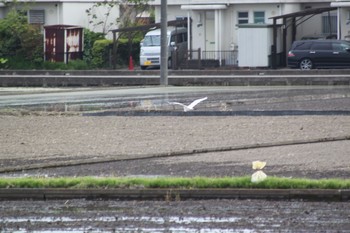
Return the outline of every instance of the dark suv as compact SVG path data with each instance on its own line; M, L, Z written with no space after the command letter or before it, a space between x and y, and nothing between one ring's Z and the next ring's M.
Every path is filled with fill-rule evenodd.
M298 67L303 70L307 70L320 67L327 68L350 68L350 42L342 40L302 40L300 41L295 41L292 45L291 49L288 54L288 66L294 68Z

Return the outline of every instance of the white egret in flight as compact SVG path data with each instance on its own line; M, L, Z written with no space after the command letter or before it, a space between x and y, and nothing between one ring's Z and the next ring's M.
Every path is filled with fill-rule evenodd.
M180 105L184 108L184 112L190 111L195 109L194 108L194 107L201 102L207 99L207 97L205 97L203 98L194 100L191 104L187 105L177 102L167 102L170 104L176 105Z

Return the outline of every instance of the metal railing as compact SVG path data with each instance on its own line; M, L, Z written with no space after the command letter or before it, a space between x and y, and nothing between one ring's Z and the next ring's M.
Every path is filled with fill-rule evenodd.
M238 50L231 50L209 51L201 51L201 49L197 50L188 50L185 59L178 60L175 68L188 69L202 69L208 67L213 67L234 66L238 66Z
M238 51L236 50L222 50L218 51L203 51L202 54L202 59L205 60L215 60L219 61L219 65L222 66L229 66L227 65L237 66L238 64L238 59L237 54L238 56Z

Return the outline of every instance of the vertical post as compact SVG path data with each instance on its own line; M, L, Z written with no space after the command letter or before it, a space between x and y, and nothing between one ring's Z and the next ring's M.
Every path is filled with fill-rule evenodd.
M332 27L331 18L330 11L328 11L328 19L329 31L329 35L333 34L332 33Z
M296 39L296 19L294 16L292 19L292 41L293 43Z
M199 69L203 68L201 66L202 63L201 58L201 48L198 48L198 69Z
M282 64L280 65L285 66L287 65L287 33L288 35L287 29L288 31L286 24L287 26L287 19L285 18L283 18L283 37L282 35L283 42L283 46L282 44L283 48L282 57L280 59Z
M62 29L64 30L63 37L64 35L64 40L63 55L63 60L66 65L67 63L67 57L68 59L67 54L68 53L67 46L67 35L66 30L68 29Z
M168 52L167 25L167 0L161 0L161 58L160 77L160 85L168 86Z
M112 56L112 65L113 69L116 69L116 32L113 31L113 41Z
M277 56L276 52L277 40L277 21L274 17L273 22L273 44L271 48L271 67L272 69L276 69L276 64Z
M187 41L188 45L187 50L190 51L192 50L192 44L191 37L192 29L191 24L190 13L188 10L187 15Z
M341 38L342 33L341 32L341 18L340 18L341 16L340 7L338 7L337 12L337 39L340 40Z

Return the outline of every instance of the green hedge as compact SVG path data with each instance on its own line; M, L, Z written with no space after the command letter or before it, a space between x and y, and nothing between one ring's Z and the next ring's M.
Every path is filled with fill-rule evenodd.
M112 60L113 40L102 39L104 40L99 40L95 41L92 50L92 59L91 64L93 68L112 68ZM130 45L128 39L121 39L117 42L118 46L116 56L116 67L124 67L128 66L129 62L130 55L131 55L135 64L139 64L140 40L141 39L134 39ZM130 52L131 49L131 54Z
M112 47L112 43L114 43L110 40L105 39L101 40L96 40L93 46L92 51L92 57L91 64L93 68L106 68L110 67L109 63L110 57L110 52Z

